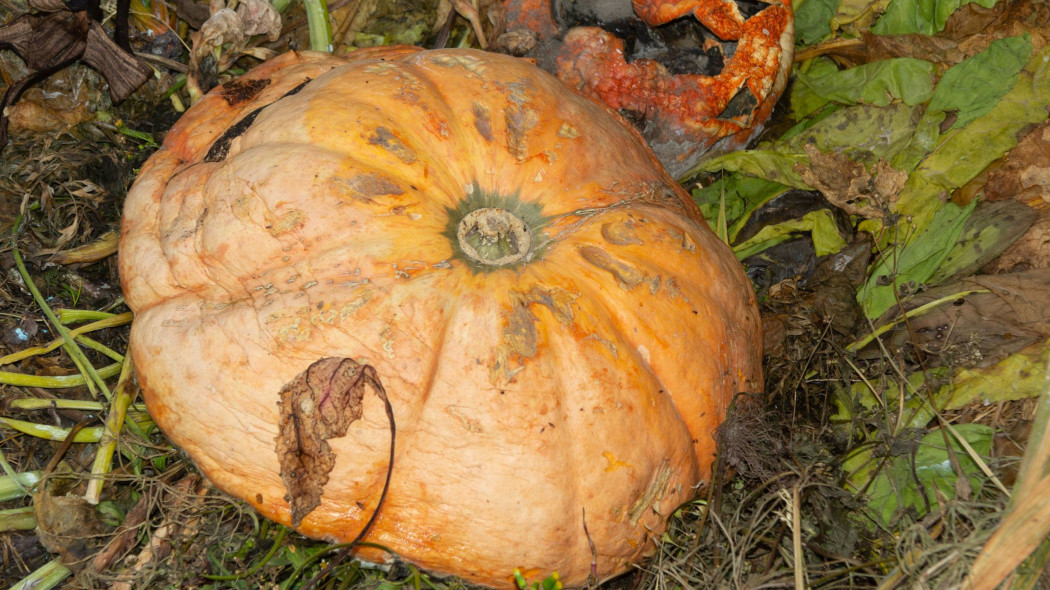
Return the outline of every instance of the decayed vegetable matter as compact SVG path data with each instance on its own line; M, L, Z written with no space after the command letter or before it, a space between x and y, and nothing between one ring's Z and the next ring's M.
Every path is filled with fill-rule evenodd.
M629 115L666 168L678 178L708 154L741 149L758 136L787 84L794 48L794 17L791 0L766 0L748 5L729 0L635 0L631 3L587 2L569 5L543 0L504 0L508 32L495 43L502 51L534 57L573 90ZM677 20L695 18L704 28L697 39L662 40L656 30ZM624 32L647 26L650 36L660 39L651 45L638 39L624 39ZM578 12L604 22L575 22Z
M714 454L713 434L735 392L761 388L759 321L751 288L731 252L710 232L687 194L664 172L639 136L610 111L570 92L554 78L516 58L467 50L424 51L403 47L357 51L344 57L305 52L286 54L213 91L183 117L142 171L125 204L119 267L128 304L136 313L130 348L146 402L157 422L215 483L275 520L316 538L351 541L376 516L365 538L425 568L489 585L506 585L516 567L532 578L556 570L568 586L617 574L651 551L667 516L708 477ZM373 561L392 557L371 547L358 550Z

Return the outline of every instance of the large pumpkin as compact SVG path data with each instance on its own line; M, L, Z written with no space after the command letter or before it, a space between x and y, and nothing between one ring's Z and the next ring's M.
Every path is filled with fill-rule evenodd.
M126 202L119 265L127 303L136 313L130 348L148 408L156 421L216 485L309 537L352 540L377 511L366 538L431 571L504 586L516 567L533 576L557 570L568 585L615 575L651 551L668 515L708 476L714 453L713 435L734 393L760 387L759 324L750 286L730 251L709 231L686 193L663 171L637 134L605 108L570 92L551 76L517 58L466 50L425 51L405 47L358 51L344 57L289 52L214 91L186 113L143 169ZM384 390L398 427L392 466ZM368 560L390 559L376 549L362 549ZM379 501L390 469L389 493Z

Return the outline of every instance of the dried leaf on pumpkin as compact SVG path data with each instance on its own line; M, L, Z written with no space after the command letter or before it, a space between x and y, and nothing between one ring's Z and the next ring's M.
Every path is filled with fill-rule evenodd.
M345 436L350 425L363 417L363 397L369 389L386 404L391 422L391 457L393 457L393 420L386 394L373 367L342 358L326 358L315 362L281 389L279 404L280 411L279 434L275 439L276 451L280 460L282 479L288 492L292 524L297 527L306 516L318 506L336 459L327 440Z

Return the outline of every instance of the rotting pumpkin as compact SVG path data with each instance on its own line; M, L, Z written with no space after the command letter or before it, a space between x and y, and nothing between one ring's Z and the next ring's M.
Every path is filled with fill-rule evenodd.
M507 586L515 567L537 577L556 570L568 586L617 575L651 551L667 517L707 479L714 456L713 434L735 392L761 388L759 323L753 293L733 254L711 233L687 194L663 171L637 133L608 109L570 92L558 80L518 58L467 50L426 51L403 47L363 50L341 57L309 52L285 54L212 92L183 116L145 166L126 200L119 263L126 301L136 314L129 346L147 405L156 422L217 486L311 538L352 540L376 514L365 538L428 570L494 586ZM398 432L391 465L391 436L384 400L392 407ZM358 548L358 555L377 562L392 558L376 549ZM389 472L389 493L379 502Z

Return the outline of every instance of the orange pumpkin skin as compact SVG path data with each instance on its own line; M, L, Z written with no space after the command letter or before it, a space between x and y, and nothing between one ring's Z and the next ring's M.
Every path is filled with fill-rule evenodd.
M492 586L506 586L515 567L534 577L557 571L568 586L584 584L594 567L599 580L614 576L650 552L668 516L708 477L714 454L713 434L735 392L761 387L759 322L751 287L732 254L707 228L688 195L662 170L638 135L607 109L572 93L551 76L519 59L468 50L423 51L405 47L357 51L345 57L291 52L254 69L235 83L215 90L185 114L146 165L126 201L119 264L127 303L136 313L130 348L145 400L154 419L215 484L281 524L292 521L275 445L281 388L321 358L348 358L374 367L392 404L398 430L389 494L377 507L389 463L390 432L382 401L370 394L363 398L362 418L328 442L336 459L319 504L297 526L304 535L336 541L352 540L377 508L378 516L365 538L424 568ZM519 213L533 234L521 260L504 267L472 261L457 240L458 216L481 206ZM390 559L385 553L365 548L358 553L371 560Z

